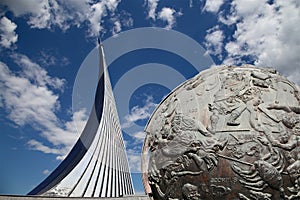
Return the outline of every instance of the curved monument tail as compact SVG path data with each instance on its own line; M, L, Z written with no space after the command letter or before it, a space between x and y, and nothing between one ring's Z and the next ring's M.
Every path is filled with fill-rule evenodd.
M87 197L116 197L130 195L134 194L134 191L123 139L114 98L108 73L107 72L102 45L99 43L100 62L98 86L96 92L95 101L90 115L86 125L80 137L68 155L58 167L43 181L27 195L32 195Z

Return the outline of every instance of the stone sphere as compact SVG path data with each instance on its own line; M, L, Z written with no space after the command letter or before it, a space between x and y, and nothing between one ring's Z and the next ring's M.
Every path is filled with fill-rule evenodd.
M143 178L145 189L155 200L169 199L186 200L206 199L211 200L226 199L230 200L279 199L300 199L300 110L298 86L284 78L275 70L268 68L258 68L250 65L240 66L218 66L204 71L179 86L168 95L155 110L145 129L146 135L143 151L142 166L144 171Z

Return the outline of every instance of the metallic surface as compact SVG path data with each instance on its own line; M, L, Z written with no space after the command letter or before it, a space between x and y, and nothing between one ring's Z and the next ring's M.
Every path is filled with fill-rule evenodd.
M101 197L63 197L58 197L40 196L29 196L11 195L0 195L0 200L83 200L81 199L86 200L149 200L151 199L147 196L137 195L132 196L116 197L109 197L105 198Z
M67 197L117 197L134 194L133 186L129 168L117 112L114 98L108 73L106 67L102 44L99 45L100 60L99 79L95 98L95 102L87 123L79 139L71 151L62 163L40 184L29 193L29 195L60 196Z
M143 181L147 193L157 199L206 199L210 200L227 199L240 199L244 200L267 199L273 200L284 199L300 199L300 98L298 86L292 83L272 69L266 68L258 68L248 65L240 67L228 66L219 66L206 70L179 86L162 101L151 117L145 129L147 135L145 139L142 159Z

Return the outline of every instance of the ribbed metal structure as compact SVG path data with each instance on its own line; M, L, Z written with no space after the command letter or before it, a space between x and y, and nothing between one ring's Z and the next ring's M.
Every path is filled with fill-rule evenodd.
M79 139L69 154L61 164L41 183L28 194L33 195L59 196L72 197L117 197L135 194L134 192L123 139L113 94L109 77L106 66L102 44L99 44L100 62L99 78L94 105L86 125Z

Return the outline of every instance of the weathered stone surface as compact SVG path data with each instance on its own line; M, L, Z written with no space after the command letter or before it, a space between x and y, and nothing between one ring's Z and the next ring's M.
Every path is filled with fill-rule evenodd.
M300 106L299 101L300 97L298 87L279 74L274 70L267 68L258 68L249 65L240 67L222 66L206 70L178 87L166 97L153 114L145 129L147 136L145 140L145 147L150 149L149 163L147 174L144 178L145 189L152 192L154 199L206 199L210 200L227 199L241 199L245 200L260 199L300 199ZM144 161L143 166L147 166Z

